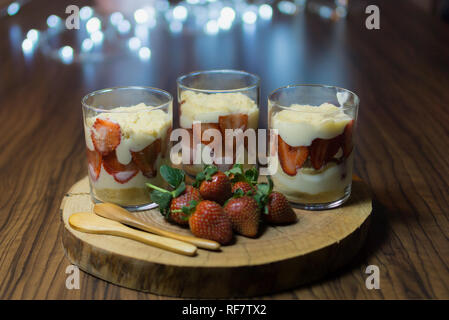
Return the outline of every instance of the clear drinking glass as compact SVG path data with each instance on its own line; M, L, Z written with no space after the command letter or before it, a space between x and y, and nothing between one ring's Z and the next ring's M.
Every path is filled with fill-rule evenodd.
M172 127L172 96L167 92L156 88L136 87L118 87L105 89L93 92L85 96L82 100L82 104L88 165L88 173L92 198L96 202L111 202L133 210L143 210L151 207L151 201L146 183L150 183L164 187L165 185L159 174L159 167L170 160L169 155L170 143L169 138Z
M211 70L195 72L177 78L179 127L187 131L189 139L183 139L183 143L187 142L185 149L178 154L181 158L183 151L188 150L189 157L184 155L181 167L190 175L194 175L203 169L204 164L215 164L222 170L226 170L236 163L241 163L247 167L256 165L257 161L256 157L257 133L259 114L259 84L260 80L258 76L243 71L231 70ZM226 129L242 129L241 132Z
M359 102L357 95L345 89L331 86L317 85L292 85L275 90L268 96L268 119L269 129L277 129L277 157L273 157L275 172L272 176L275 190L284 193L289 200L301 208L315 210L332 208L343 204L349 197L351 192L352 172L353 168L355 127Z

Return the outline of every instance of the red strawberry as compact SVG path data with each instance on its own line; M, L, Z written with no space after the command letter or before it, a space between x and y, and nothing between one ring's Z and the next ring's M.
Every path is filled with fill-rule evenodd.
M197 204L192 215L190 217L189 222L190 230L195 236L216 241L224 245L231 242L233 235L232 227L230 219L224 212L222 207L218 203L207 200L203 200Z
M211 137L210 140L204 138L204 132L209 129L214 129L218 130L220 129L218 124L216 123L202 123L198 122L193 124L192 129L193 129L193 133L197 135L200 132L201 136L196 136L197 141L202 143L206 145L210 144L213 140L214 138ZM200 126L200 129L196 128Z
M250 191L254 191L254 190L250 183L243 181L239 181L235 183L234 183L232 187L232 193L234 193L239 189L241 189L243 192L245 194Z
M260 215L260 208L257 202L252 197L248 196L242 196L244 197L234 198L230 199L226 204L223 209L228 216L231 221L232 225L234 231L242 235L249 237L254 237L258 234Z
M191 186L187 185L185 190L183 194L171 200L169 218L171 221L176 223L180 225L188 225L188 216L181 211L183 207L188 206L192 200L198 201L198 202L202 200L201 196L198 190Z
M282 168L285 173L291 176L295 176L297 172L297 169L301 168L306 160L309 154L309 148L302 146L293 147L289 145L282 139L280 135L278 135L278 155L280 162Z
M103 164L104 168L109 174L113 176L116 181L123 184L127 182L132 178L138 173L138 169L136 165L132 161L126 165L121 164L118 160L115 151L103 158Z
M121 139L121 130L119 124L108 120L97 118L91 129L91 138L95 148L98 151L103 155L106 155L111 152L115 150L120 143Z
M88 171L92 180L96 181L99 177L101 170L102 155L97 151L95 150L92 151L87 148L86 149L87 153L88 167Z
M190 194L194 197L200 199L202 198L200 193L198 189L190 185L186 185L186 187L184 193L189 194Z
M206 178L206 180L202 181L199 187L199 192L200 190L201 196L205 199L215 201L222 205L224 202L232 196L231 183L228 177L221 171L217 171L217 172L213 174L210 178L210 180Z
M354 120L351 120L346 126L343 133L343 154L346 159L349 156L352 151L353 147L353 134Z
M274 191L269 194L267 203L268 213L263 215L265 220L269 223L276 224L285 224L292 223L297 221L297 217L285 196L278 192Z
M219 126L222 132L223 137L225 133L225 129L241 129L244 131L246 130L248 123L248 115L246 114L242 114L238 113L240 114L232 114L223 116L219 116Z
M157 174L157 170L155 166L156 159L161 151L161 139L157 139L149 145L142 150L137 152L131 152L133 161L138 168L142 171L143 175L149 178L155 177Z

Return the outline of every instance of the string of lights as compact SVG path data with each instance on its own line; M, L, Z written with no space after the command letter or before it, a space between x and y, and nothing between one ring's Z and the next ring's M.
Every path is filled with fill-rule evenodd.
M184 32L201 32L210 37L222 32L227 32L239 24L256 28L258 24L270 22L276 9L280 14L293 16L301 12L307 7L312 11L327 19L337 19L346 17L347 7L347 0L334 0L334 5L330 7L304 0L252 3L242 0L186 0L172 5L168 0L155 0L149 5L137 9L130 14L118 11L105 15L96 11L94 7L86 6L79 9L80 26L77 44L65 45L54 49L51 44L52 37L56 37L65 32L69 32L62 17L52 14L46 18L47 29L43 30L32 29L27 32L22 44L22 50L25 55L29 55L39 48L45 53L62 61L67 64L76 61L94 60L103 58L105 54L104 45L110 45L126 47L131 54L135 54L144 61L151 59L151 50L149 46L149 32L159 26L166 29L174 35ZM5 9L1 11L2 15L14 16L19 13L22 6L31 0L11 2Z

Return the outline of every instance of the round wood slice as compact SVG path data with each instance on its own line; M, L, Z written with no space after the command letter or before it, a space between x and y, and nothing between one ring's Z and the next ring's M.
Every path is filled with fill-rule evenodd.
M243 297L268 294L292 288L319 278L348 262L360 248L366 235L372 208L370 194L363 182L354 180L352 194L349 201L340 208L323 211L306 211L295 209L300 221L290 226L265 227L258 239L253 239L237 236L234 245L222 247L221 253L199 249L196 257L188 257L173 253L120 237L82 233L71 228L68 222L69 215L78 212L92 212L93 204L89 192L88 178L86 177L75 184L66 195L61 205L63 224L63 244L68 259L83 270L97 277L121 286L167 296L198 298ZM134 213L156 226L180 233L190 234L189 230L171 224L165 221L156 208L153 210Z

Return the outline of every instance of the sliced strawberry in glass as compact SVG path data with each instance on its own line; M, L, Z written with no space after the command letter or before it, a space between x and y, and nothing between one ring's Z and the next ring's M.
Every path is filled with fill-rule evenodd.
M205 131L209 129L213 129L220 130L219 124L215 123L201 123L197 122L192 125L193 132L196 136L197 141L202 143L206 145L210 144L213 140L215 138L211 137L209 141L209 139L205 139L204 134ZM202 135L198 136L199 133ZM200 127L200 129L197 128Z
M346 126L343 133L343 156L346 158L350 155L353 149L353 132L354 120L351 120Z
M246 114L242 114L238 113L240 114L232 114L223 116L219 116L219 126L221 130L223 135L225 134L225 129L241 129L245 131L248 125L248 115Z
M101 166L102 158L101 154L97 151L95 150L91 151L90 149L86 148L87 157L88 163L88 171L90 176L92 180L96 181L99 177L101 170Z
M219 125L222 135L224 150L225 153L226 139L226 129L240 129L244 132L247 128L248 124L248 115L239 113L240 114L232 114L223 116L219 116ZM234 159L235 161L236 153L236 145L237 141L236 138L232 137L232 140L228 139L228 140L233 142L233 149ZM245 146L245 149L248 149L247 143L248 143L246 138L244 142Z
M95 149L99 152L104 156L115 150L120 143L121 139L121 132L120 125L114 122L105 119L97 118L91 129L91 138Z
M278 155L280 162L282 168L285 173L291 176L295 176L297 172L297 169L301 168L306 160L309 154L308 147L301 146L293 147L288 144L278 135Z
M327 162L334 158L334 157L342 146L342 142L343 136L342 134L331 139L327 139L328 142L327 149L325 158L325 162Z
M312 141L312 145L310 147L310 157L312 165L316 170L320 169L324 164L327 157L329 141L328 139L323 139L317 138Z
M137 152L131 152L133 161L139 170L140 169L144 176L151 178L157 176L157 169L155 165L158 156L161 151L161 139L159 138L142 150Z
M167 131L166 134L164 141L162 144L161 149L161 154L164 159L167 155L167 152L170 145L170 137L172 130L171 126Z
M103 157L103 164L104 168L108 173L114 177L115 181L122 184L127 182L135 176L138 172L138 168L132 160L128 165L124 165L118 161L115 151Z

